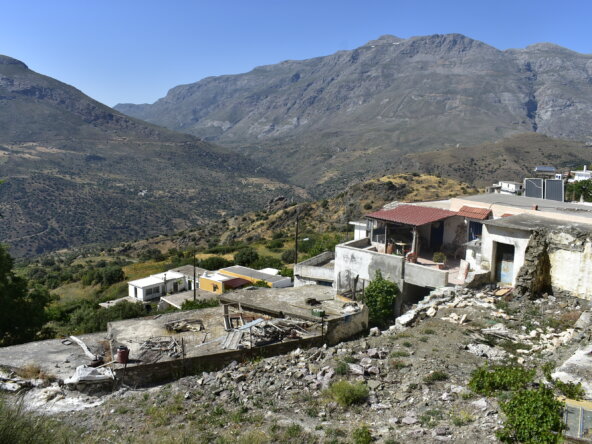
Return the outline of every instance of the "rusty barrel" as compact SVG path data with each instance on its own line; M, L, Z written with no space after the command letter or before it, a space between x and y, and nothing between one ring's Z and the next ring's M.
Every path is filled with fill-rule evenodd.
M116 358L116 362L123 364L127 364L129 357L129 348L123 345L120 345L117 349Z

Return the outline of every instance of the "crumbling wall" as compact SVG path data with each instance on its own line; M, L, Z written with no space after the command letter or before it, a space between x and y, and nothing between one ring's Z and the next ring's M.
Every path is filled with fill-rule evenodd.
M133 386L140 386L177 379L187 375L194 375L204 371L214 371L219 370L233 361L243 362L251 359L281 355L298 348L320 347L324 342L324 337L317 337L288 341L250 349L223 351L214 354L197 356L139 365L118 368L114 370L116 378L122 383Z
M362 281L368 282L374 279L376 271L380 270L384 278L401 286L403 273L403 256L388 255L353 247L356 242L362 245L359 240L345 244L337 245L335 252L335 286L338 293L342 292L353 291L355 285L357 290L361 290L362 286Z
M524 258L524 262L517 275L515 287L518 294L532 298L537 298L546 292L552 292L551 279L551 267L548 250L549 243L546 231L542 230L532 234L526 249Z
M544 292L573 296L584 299L592 300L592 233L583 231L573 227L566 226L564 230L548 230L542 229L534 232L527 247L524 264L519 271L516 282L516 289L518 293L533 298L540 297Z

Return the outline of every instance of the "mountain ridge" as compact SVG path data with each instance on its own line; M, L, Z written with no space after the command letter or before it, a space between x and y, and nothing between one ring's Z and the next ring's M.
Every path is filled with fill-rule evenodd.
M4 55L0 60L0 177L5 181L0 187L0 213L5 216L0 225L0 241L8 243L14 256L29 256L61 248L93 243L109 243L179 230L205 222L224 214L235 214L261 206L278 193L293 195L293 188L278 181L274 172L258 162L190 135L178 133L129 117L94 100L73 87L28 69L26 64Z
M382 163L396 163L401 156L411 152L430 151L458 145L470 146L525 132L536 132L550 136L574 140L592 140L592 132L587 123L592 117L592 56L577 53L557 45L537 44L518 50L502 50L460 34L437 34L403 39L387 35L352 50L339 51L330 55L257 67L247 73L213 77L171 88L166 96L149 105L117 104L116 109L139 118L221 144L260 161L265 160L291 182L309 188L322 185L326 176L344 175L345 181L370 172L377 173L374 157L382 157Z

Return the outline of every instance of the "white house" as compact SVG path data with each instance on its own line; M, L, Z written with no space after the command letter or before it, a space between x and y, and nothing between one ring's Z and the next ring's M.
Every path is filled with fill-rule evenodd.
M510 194L517 195L523 191L523 183L519 182L511 181L500 181L497 183L490 187L491 192L502 194Z
M168 271L144 278L128 282L128 295L141 301L147 301L161 297L169 293L174 293L187 289L187 280L185 275L181 273L173 271Z
M574 176L568 181L571 182L575 182L592 179L592 170L588 170L586 165L584 165L583 170L572 171L570 172L571 176Z

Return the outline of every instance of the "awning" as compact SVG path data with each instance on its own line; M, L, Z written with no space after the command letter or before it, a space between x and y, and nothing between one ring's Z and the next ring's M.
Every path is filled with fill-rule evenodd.
M400 205L392 209L386 210L382 210L368 214L366 217L372 219L414 226L420 226L446 219L450 217L458 215L459 213L438 208L429 207L425 207L417 205Z
M458 215L464 217L474 219L483 220L488 219L492 212L490 209L467 206L462 206L458 212Z
M251 281L241 278L234 278L223 282L223 283L226 288L230 288L234 289L242 287L246 285L252 285Z

